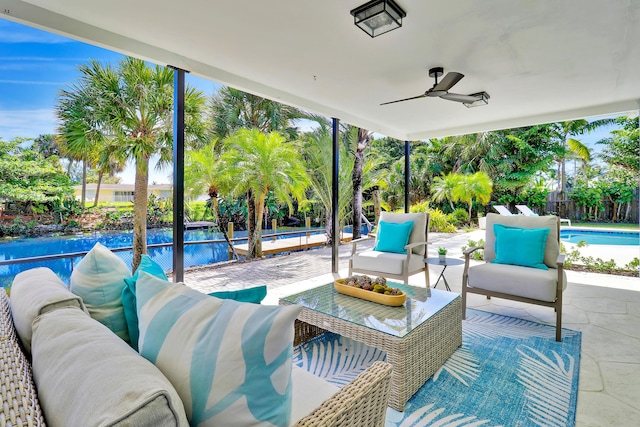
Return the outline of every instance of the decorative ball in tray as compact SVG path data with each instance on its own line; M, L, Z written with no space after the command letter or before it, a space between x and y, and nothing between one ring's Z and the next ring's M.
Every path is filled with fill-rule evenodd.
M400 306L406 301L406 294L397 288L392 288L386 285L386 279L379 277L372 279L369 276L363 275L350 276L345 279L338 279L334 281L334 286L337 292L347 295L390 306Z

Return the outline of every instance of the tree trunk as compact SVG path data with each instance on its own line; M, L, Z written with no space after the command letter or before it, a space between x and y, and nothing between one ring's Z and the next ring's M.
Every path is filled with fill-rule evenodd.
M361 219L362 209L362 189L363 167L363 162L364 150L360 148L360 143L354 157L354 165L352 173L353 191L352 193L353 197L353 218L352 222L353 226L352 233L352 237L354 240L361 237L361 227L362 223Z
M327 211L326 218L326 227L327 245L330 246L332 245L332 235L333 237L332 228L333 228L332 217L330 211Z
M145 157L143 161L136 160L136 167L134 191L134 219L133 242L133 250L132 271L136 271L141 259L141 254L147 254L146 231L148 196L148 168L149 158Z
M253 193L250 189L247 193L247 227L248 245L247 258L255 258L257 254L257 246L258 242L255 240L256 234L256 227L257 229L255 211L256 209L255 202Z
M378 189L377 189L372 192L373 203L374 207L374 221L376 225L380 222L379 221L381 210L380 190Z
M227 221L223 222L221 213L219 208L218 197L217 199L217 192L216 195L210 195L214 207L215 217L216 215L217 225L219 230L223 235L227 244L233 255L233 258L237 260L240 259L235 248L229 238L227 232L227 227L228 223Z
M103 176L103 172L100 171L98 175L98 180L96 188L96 194L95 192L94 202L93 206L96 207L98 203L99 199L99 195L100 191L101 183Z
M362 187L363 175L364 157L365 151L371 139L371 134L365 129L358 128L357 137L357 144L354 156L354 165L352 173L353 193L353 222L352 237L354 240L361 237L361 228L362 222L361 218L362 212Z
M83 172L82 177L81 206L83 210L85 209L86 193L86 186L87 168L87 164L86 160L83 160Z
M266 193L265 196L261 196L256 202L255 208L256 216L256 224L262 224L264 213L264 208ZM261 227L256 227L255 233L256 249L256 257L262 257L262 238Z

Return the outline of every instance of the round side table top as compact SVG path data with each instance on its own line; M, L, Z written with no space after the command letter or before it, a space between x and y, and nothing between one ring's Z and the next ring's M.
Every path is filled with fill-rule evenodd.
M451 258L447 257L444 261L440 261L439 257L429 257L424 259L424 263L428 264L439 265L447 266L458 265L464 264L464 260L457 258Z

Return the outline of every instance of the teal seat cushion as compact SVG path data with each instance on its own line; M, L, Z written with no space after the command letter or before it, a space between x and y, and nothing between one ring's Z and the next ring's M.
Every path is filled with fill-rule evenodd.
M266 297L267 291L267 287L264 285L250 288L238 290L230 291L220 291L207 294L221 299L230 299L241 302L246 302L259 304Z
M138 324L136 301L136 284L140 272L144 271L158 278L169 281L162 267L151 259L148 255L144 254L141 257L141 261L135 273L132 277L124 279L126 285L122 291L122 303L131 345L134 349L138 350L139 329Z
M382 252L388 252L406 254L405 246L408 244L409 239L414 223L413 221L409 221L402 223L396 223L380 221L378 229L376 245L375 245L374 250Z
M292 399L291 377L294 330L294 322L302 308L298 305L278 306L245 303L208 296L181 284L169 283L142 271L136 284L137 304L140 332L139 351L142 356L156 365L176 389L184 405L190 425L206 427L223 426L227 427L262 426L287 427L290 423Z
M541 269L548 270L548 268L544 263L544 256L547 238L551 228L523 228L506 226L499 224L494 224L495 246L496 257L491 263L516 265Z

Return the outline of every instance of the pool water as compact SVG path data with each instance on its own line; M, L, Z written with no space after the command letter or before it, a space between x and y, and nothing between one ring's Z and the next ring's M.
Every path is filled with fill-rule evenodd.
M560 237L562 241L570 243L576 243L583 241L590 245L617 245L640 246L640 232L636 231L614 232L616 231L590 230L560 230Z

